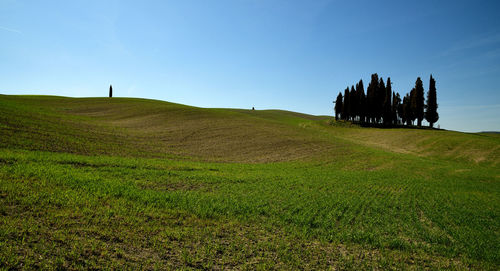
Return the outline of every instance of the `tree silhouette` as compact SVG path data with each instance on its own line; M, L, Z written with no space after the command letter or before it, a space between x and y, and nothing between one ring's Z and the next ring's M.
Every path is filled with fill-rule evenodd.
M410 125L411 124L412 114L411 97L410 93L407 93L403 100L403 123L406 123L406 125Z
M429 87L429 89L427 99L427 103L426 107L425 118L429 123L431 128L433 127L434 123L438 121L439 117L439 115L437 111L438 106L437 101L437 96L436 92L435 81L431 74L430 78Z
M338 120L341 116L342 111L343 101L342 93L340 91L339 93L336 100L335 105L335 119Z
M365 123L366 107L366 99L364 91L363 81L361 79L356 86L356 92L358 96L358 109L359 121L363 123L364 121Z
M398 118L400 119L402 125L403 124L404 126L404 114L403 105L403 101L399 95L399 100L397 111ZM397 94L398 96L399 94L399 93Z
M109 90L109 96L111 99L112 95L112 85L110 85Z
M411 125L413 125L415 120L417 117L417 99L416 88L413 88L410 93L410 105L409 114L408 116L411 123Z
M385 88L384 100L383 105L383 121L384 125L390 125L392 121L393 117L392 116L392 100L391 102L392 94L392 90L390 76L387 80L387 85Z
M374 123L377 116L376 114L377 106L377 94L379 85L379 81L378 74L376 73L371 75L371 80L367 88L367 112L368 122L370 123Z
M386 87L383 78L380 78L379 83L376 94L376 123L380 123L383 117L383 109L386 91Z
M423 82L419 76L415 83L415 87L403 97L399 93L393 92L391 78L387 77L387 83L384 82L383 78L374 73L372 75L365 94L363 81L361 80L354 86L348 87L337 96L335 108L335 118L367 124L390 126L393 125L414 125L415 119L420 127L424 118L428 121L432 128L439 118L437 111L437 105L435 81L431 74L427 101L425 105Z
M349 87L347 87L344 92L344 99L342 111L343 112L342 117L345 120L349 120L350 116L350 98Z
M357 94L356 94L354 86L351 86L351 88L349 96L350 114L350 116L353 121L356 119L357 113L358 104L357 103Z
M400 107L401 99L399 93L395 93L395 91L393 94L391 114L391 118L392 124L397 125L398 123L398 112L400 115Z
M415 84L416 96L416 107L415 116L418 122L417 124L420 128L423 118L424 120L424 91L423 84L420 78L421 77L418 77Z

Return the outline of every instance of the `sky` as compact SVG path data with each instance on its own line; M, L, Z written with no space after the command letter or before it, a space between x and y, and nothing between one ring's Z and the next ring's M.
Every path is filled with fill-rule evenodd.
M421 77L427 92L431 73L436 80L440 119L437 124L442 128L470 132L500 130L500 1L463 0L439 1L306 0L302 1L280 0L250 0L108 1L48 0L42 1L0 0L0 94L30 94L90 97L107 96L110 83L115 97L135 97L156 99L202 107L233 108L282 109L318 115L334 115L333 102L339 92L362 79L367 87L372 72L393 82L392 89L403 96L413 88L417 77Z

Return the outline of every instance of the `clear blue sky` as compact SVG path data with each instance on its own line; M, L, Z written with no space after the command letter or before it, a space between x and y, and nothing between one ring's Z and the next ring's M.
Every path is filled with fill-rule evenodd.
M394 89L404 95L413 87L417 76L422 76L426 92L430 73L436 78L440 118L439 123L442 128L465 131L500 130L500 1L385 1L261 0L193 1L189 0L169 1L38 1L0 0L0 94L46 94L78 97L107 95L109 84L113 84L115 96L153 98L202 107L222 107L267 109L271 108L284 109L313 114L333 115L333 101L338 93L362 78L366 86L372 73L376 72L385 79L390 75Z

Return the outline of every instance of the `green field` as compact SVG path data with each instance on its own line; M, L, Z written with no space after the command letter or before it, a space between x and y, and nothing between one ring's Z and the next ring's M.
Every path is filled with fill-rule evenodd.
M93 269L287 269L464 269L498 270L500 265L500 136L496 134L474 134L440 130L363 128L326 117L274 110L206 109L152 100L120 98L69 98L49 96L0 96L0 269Z

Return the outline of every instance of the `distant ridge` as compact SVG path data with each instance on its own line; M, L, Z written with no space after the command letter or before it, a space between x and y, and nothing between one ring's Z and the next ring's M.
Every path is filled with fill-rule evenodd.
M489 133L496 134L500 134L500 131L483 131L479 133Z

